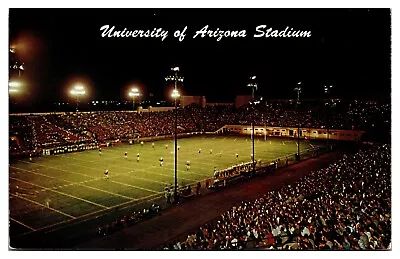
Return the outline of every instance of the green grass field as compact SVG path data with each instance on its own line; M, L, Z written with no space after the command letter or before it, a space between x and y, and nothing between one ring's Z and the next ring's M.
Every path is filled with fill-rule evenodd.
M80 152L33 158L33 163L26 160L17 160L10 163L9 170L9 197L10 223L15 235L32 232L66 223L73 222L110 209L129 204L133 205L162 195L165 185L174 184L174 144L173 140L156 141L153 149L151 142L147 142L142 146L138 144L133 145L123 144L103 149L100 157L98 150ZM179 139L178 144L181 148L178 152L178 184L182 186L195 183L201 180L213 177L214 166L220 169L251 160L251 141L249 137L200 136L196 137ZM296 140L274 139L269 140L257 139L255 143L255 158L267 162L296 153L297 149ZM301 150L310 149L310 142L302 142ZM188 172L185 165L187 160L191 161L191 166ZM104 171L109 169L109 178L105 180ZM164 157L164 164L160 167L159 158ZM136 154L140 152L140 163L136 159ZM124 152L128 152L128 159L124 158ZM235 157L236 152L240 157ZM214 150L211 155L210 149ZM202 151L198 153L200 147Z

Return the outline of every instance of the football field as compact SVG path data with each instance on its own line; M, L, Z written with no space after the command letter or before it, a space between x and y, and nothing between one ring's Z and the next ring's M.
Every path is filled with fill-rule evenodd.
M76 221L121 206L138 204L143 201L162 196L165 185L174 184L174 140L164 140L154 142L154 148L151 142L146 142L142 145L138 144L131 145L122 144L102 149L101 156L98 150L90 150L81 152L61 154L51 156L35 157L31 163L28 159L12 161L9 166L9 199L10 223L13 230L11 236L50 228L58 225ZM223 169L239 163L251 161L252 147L250 137L228 136L217 136L211 135L179 139L177 144L180 148L178 152L178 185L183 186L196 183L201 180L213 177L214 168ZM297 145L295 140L282 139L255 139L255 159L267 162L290 155L293 156L297 151ZM301 142L301 150L311 149L310 141ZM185 161L190 161L190 170L186 168ZM164 164L160 166L159 158L164 157ZM109 178L105 177L104 171L109 170ZM138 152L140 156L140 161L136 161ZM127 158L123 155L127 151Z

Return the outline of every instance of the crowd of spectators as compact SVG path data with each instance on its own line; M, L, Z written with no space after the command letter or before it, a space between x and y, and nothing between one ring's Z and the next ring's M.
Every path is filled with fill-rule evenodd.
M364 149L355 154L345 156L340 160L324 169L312 172L292 185L287 185L278 190L272 191L253 201L243 201L239 206L233 207L218 217L214 222L206 224L187 236L186 240L176 241L165 246L165 250L230 250L253 249L324 250L386 250L391 248L391 149L389 145L380 145Z
M22 152L26 150L30 150L34 149L33 145L32 136L32 132L30 124L27 116L10 116L9 125L9 133L10 137L9 144L9 148L10 152Z
M262 125L282 127L297 127L300 123L301 127L324 128L328 127L334 129L345 129L349 130L360 129L364 130L370 127L378 126L379 123L390 125L390 104L380 104L373 102L361 102L354 101L350 102L346 102L338 100L330 100L321 102L304 102L298 105L293 101L288 101L259 103L253 107L248 104L236 109L232 106L210 106L201 111L204 113L199 117L204 119L206 128L212 132L227 124L244 124L249 125L254 118L255 125Z
M250 124L254 118L256 125L296 127L299 123L303 127L324 128L329 124L329 128L340 129L368 129L382 124L390 126L390 105L355 101L345 103L338 100L331 100L318 104L305 102L297 107L295 103L289 101L261 103L253 106L248 104L238 108L231 106L207 106L203 108L193 105L178 110L178 133L189 132L212 132L228 124ZM10 141L10 151L39 149L51 145L75 144L85 142L96 142L101 143L108 140L131 139L138 136L145 137L173 134L175 125L174 110L158 112L139 112L109 111L17 116L10 116L10 135L15 141Z

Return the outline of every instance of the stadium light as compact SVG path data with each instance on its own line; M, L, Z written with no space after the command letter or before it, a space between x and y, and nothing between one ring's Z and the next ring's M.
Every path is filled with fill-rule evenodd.
M9 86L8 91L10 96L9 96L10 98L12 94L13 95L17 93L21 92L22 88L21 90L22 83L19 81L9 81L8 86Z
M133 110L134 110L135 100L135 98L140 96L140 93L138 88L134 87L134 89L133 87L129 93L128 92L129 97L132 97L133 106Z
M325 94L329 94L331 90L331 89L333 86L334 85L326 86L325 84L324 89Z
M11 88L9 89L9 93L15 93L19 92L19 89Z
M179 98L180 96L180 94L178 90L176 89L175 88L172 92L171 97L175 99Z
M325 104L326 114L326 120L327 136L327 145L329 148L329 113L328 108L329 110L330 109L330 105L329 104L329 109ZM327 96L329 99L331 92L331 88L332 90L333 85L327 86L326 84L324 87L324 92Z
M82 85L78 84L73 87L73 89L71 89L70 94L74 97L76 97L76 111L80 110L79 109L79 99L80 97L85 95L86 94L85 87Z
M256 76L252 76L250 77L250 81L247 85L247 87L251 87L252 91L252 99L250 103L252 104L253 111L252 118L252 124L251 122L252 130L252 154L253 172L253 177L255 174L255 153L254 134L254 130L255 132L254 126L255 122L254 121L254 109L256 102L254 102L254 91L257 90L258 85L256 81L255 83Z
M22 85L21 82L17 81L10 81L8 85L10 88L18 88Z
M300 94L302 90L302 87L300 86L302 83L303 82L298 82L299 87L298 85L298 87L294 88L294 91L297 91L297 104L300 104Z
M300 119L298 122L297 140L297 156L296 158L299 162L300 158ZM298 82L297 85L299 85L298 87L294 88L294 91L297 91L297 102L296 104L297 110L298 112L300 101L300 94L302 90L301 86L302 82Z
M174 169L174 201L177 202L179 198L178 194L177 185L177 165L178 161L177 156L177 108L177 100L180 96L179 92L177 88L178 82L179 82L183 83L184 77L178 76L179 68L180 67L174 67L170 70L174 72L173 75L166 76L165 79L168 83L168 81L173 81L174 83L174 89L171 95L172 98L174 98L175 106L175 119L174 140L174 148L175 152Z

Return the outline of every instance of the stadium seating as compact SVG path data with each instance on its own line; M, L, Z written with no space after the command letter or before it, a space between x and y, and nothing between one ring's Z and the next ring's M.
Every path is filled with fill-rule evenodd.
M188 235L187 239L166 245L163 249L170 250L219 250L264 249L329 250L382 250L391 249L391 167L390 163L391 149L389 145L371 146L353 155L346 155L339 161L324 169L312 173L296 182L293 186L288 185L276 191L272 191L253 201L243 201L239 206L231 208L212 223L205 224L196 232Z

